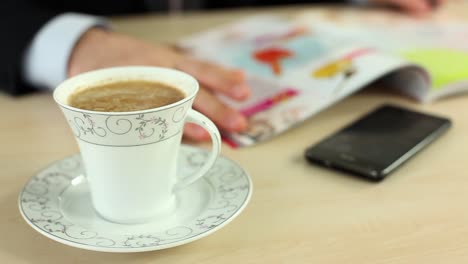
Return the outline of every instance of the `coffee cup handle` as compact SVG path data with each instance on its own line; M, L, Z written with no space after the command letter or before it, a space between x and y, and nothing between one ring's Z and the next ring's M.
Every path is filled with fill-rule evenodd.
M191 108L188 112L185 122L194 123L202 127L210 134L212 143L212 147L211 152L208 158L199 170L192 175L185 178L181 180L175 185L174 190L176 192L188 186L206 174L210 168L214 165L220 153L221 147L221 137L219 132L216 126L212 121L202 114L192 109Z

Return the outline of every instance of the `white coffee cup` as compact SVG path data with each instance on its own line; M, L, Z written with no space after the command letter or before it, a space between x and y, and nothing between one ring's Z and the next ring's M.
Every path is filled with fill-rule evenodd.
M201 177L213 166L219 154L221 143L219 131L209 119L191 108L199 87L197 81L189 75L176 70L154 67L130 66L97 70L72 77L61 84L55 90L53 96L63 112L74 133L79 146L90 190L93 205L98 214L108 220L120 223L143 223L159 216L170 214L176 207L176 194ZM177 88L186 94L185 98L177 102L157 108L130 112L102 112L85 110L72 107L68 104L68 98L76 89L129 80L153 81ZM185 122L195 123L205 128L210 134L212 141L212 150L206 162L195 174L183 179L177 177L177 159Z

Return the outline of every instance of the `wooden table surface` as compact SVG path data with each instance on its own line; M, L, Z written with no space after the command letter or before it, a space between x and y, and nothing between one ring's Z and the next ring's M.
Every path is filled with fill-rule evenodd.
M36 94L19 98L0 95L0 209L0 263L259 263L468 263L468 116L468 96L462 96L424 105L418 104L383 89L371 88L355 94L275 139L254 147L236 150L223 146L223 154L241 164L252 176L254 192L250 203L242 214L224 228L203 239L178 247L160 251L130 254L100 253L73 248L53 241L36 232L21 218L17 203L19 191L30 177L53 161L63 158L78 151L71 132L49 93ZM304 149L373 108L385 102L393 103L450 117L454 124L448 133L384 181L377 184L346 176L307 164L303 157ZM261 10L242 10L227 12L215 12L182 16L145 16L114 19L117 30L145 38L151 41L174 40L181 36L251 14L257 14ZM294 7L268 10L274 12L290 14L304 8Z

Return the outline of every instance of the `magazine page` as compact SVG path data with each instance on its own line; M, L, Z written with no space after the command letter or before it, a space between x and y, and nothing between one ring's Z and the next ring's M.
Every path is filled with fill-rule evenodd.
M249 120L248 132L236 134L224 134L224 138L234 147L248 146L271 138L302 122L302 121L363 87L367 84L388 73L411 65L406 60L393 56L361 43L347 41L346 36L331 33L319 27L311 27L296 23L292 23L279 17L263 16L256 16L205 32L199 33L181 41L181 45L195 56L226 66L245 70L248 84L252 90L252 96L246 101L238 102L222 98L228 104L241 111Z
M459 15L454 4L447 4L443 9L439 10L432 16L424 18L414 18L404 14L381 10L358 10L348 9L324 10L320 9L304 12L296 17L297 21L316 27L324 28L333 34L347 35L350 41L358 40L368 45L392 53L421 66L429 73L430 85L425 87L418 85L405 85L407 94L423 102L429 102L444 96L452 95L464 91L468 91L468 17ZM421 79L413 74L419 71L411 70L407 72L401 71L402 76L393 76L393 80L400 84L411 75ZM414 84L414 79L410 78Z

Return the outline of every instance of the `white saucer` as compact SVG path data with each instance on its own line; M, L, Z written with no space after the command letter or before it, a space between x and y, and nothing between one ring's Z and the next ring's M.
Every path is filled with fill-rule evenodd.
M47 237L64 244L75 247L89 250L109 252L139 252L156 250L173 247L188 243L204 237L220 229L234 219L246 206L251 196L252 190L252 183L250 177L239 165L224 157L220 157L213 168L201 179L177 196L177 207L174 213L161 219L155 219L149 223L134 225L126 225L109 222L98 216L92 207L86 179L83 175L83 169L80 156L77 154L54 163L33 177L22 190L19 197L19 205L20 211L26 222L36 230ZM204 150L183 145L179 155L179 172L183 176L188 175L202 164L208 153Z

